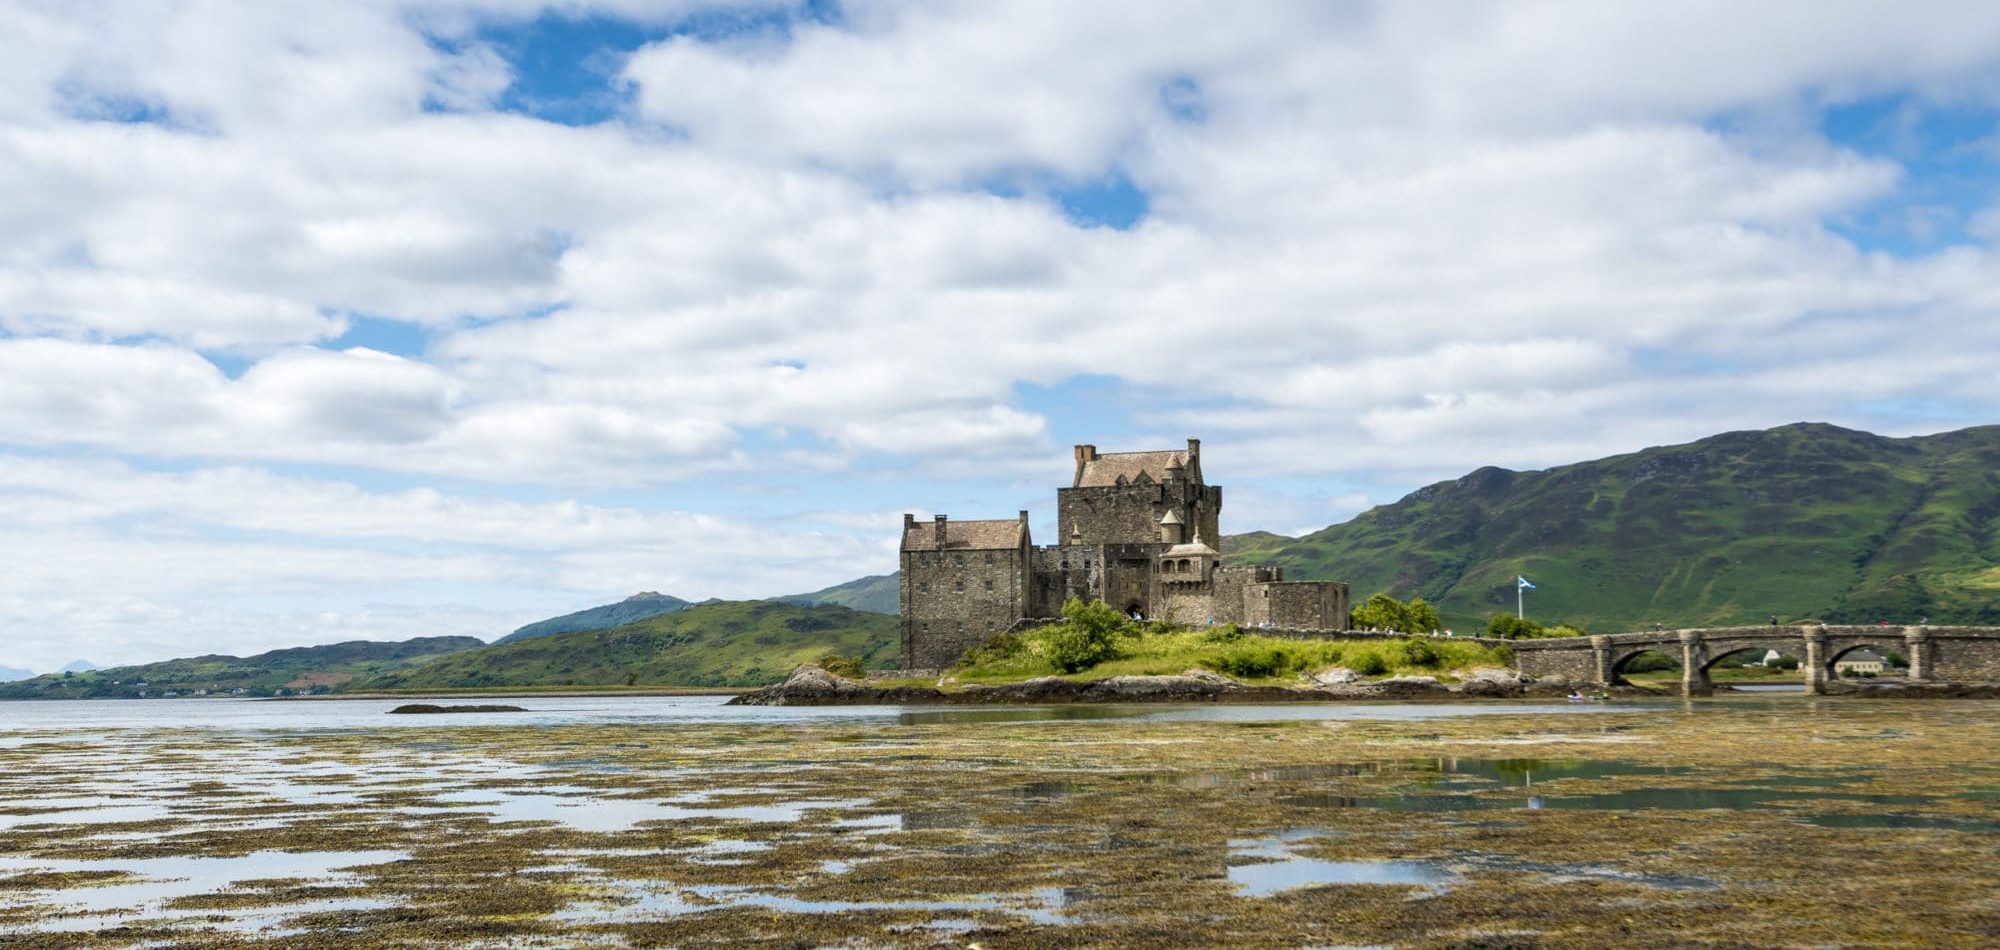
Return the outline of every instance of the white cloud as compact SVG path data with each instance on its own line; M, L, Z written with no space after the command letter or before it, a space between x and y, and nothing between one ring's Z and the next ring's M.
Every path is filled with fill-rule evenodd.
M28 548L72 531L64 570L108 570L147 604L213 618L196 591L262 579L294 591L389 590L398 576L549 591L785 592L881 568L877 534L770 533L751 520L552 502L553 507L287 481L242 465L320 464L556 498L716 479L804 510L890 507L896 498L836 499L844 475L893 471L899 493L959 505L941 480L976 477L995 492L1044 481L1054 434L1102 417L1209 440L1215 478L1248 489L1236 526L1294 528L1361 503L1487 462L1528 468L1804 417L1899 431L1935 422L1883 407L1919 402L1991 416L2000 278L1988 243L1900 256L1862 251L1834 227L1909 189L1912 110L1996 107L2000 11L1955 4L1520 4L844 3L841 19L720 40L681 35L637 50L618 75L630 114L582 129L492 110L534 65L479 28L608 10L663 23L722 3L363 2L293 6L104 1L7 4L0 70L0 444L198 467L170 477L130 470L35 488L45 502L5 523ZM1892 157L1858 155L1820 136L1824 106L1899 95L1904 140ZM1116 172L1142 188L1151 213L1129 232L1077 225L1052 194ZM1021 384L1056 385L1082 374L1117 380L1117 405L1022 404ZM383 322L423 328L422 350L390 355L340 342L350 328ZM145 537L103 527L133 492L174 500L142 512ZM1342 489L1292 494L1257 481L1335 479ZM1980 241L2000 231L1989 211L1966 224ZM223 531L278 532L282 542L216 538Z
M87 646L96 662L165 658L194 649L242 652L342 638L394 639L439 634L497 637L524 622L618 598L640 589L668 590L687 597L762 597L808 590L893 567L893 555L878 542L894 520L868 525L771 524L699 514L447 494L430 488L372 492L347 483L237 467L149 473L117 462L39 459L0 455L0 549L17 553L0 576L0 629L15 634L1 654L18 663L57 665ZM26 633L66 629L75 638L37 638Z

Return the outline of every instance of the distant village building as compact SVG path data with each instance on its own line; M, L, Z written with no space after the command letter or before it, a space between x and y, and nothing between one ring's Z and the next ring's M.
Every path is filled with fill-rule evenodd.
M1881 674L1885 669L1886 661L1884 657L1870 649L1862 648L1847 654L1836 661L1834 665L1836 675Z
M1346 629L1350 594L1345 583L1287 581L1278 567L1224 567L1218 549L1222 488L1203 481L1199 440L1189 439L1186 450L1099 453L1093 445L1076 445L1072 486L1057 491L1059 545L1035 546L1025 510L1005 520L952 520L940 514L927 524L905 514L900 551L902 665L907 669L945 668L992 635L1030 618L1053 618L1068 599L1103 600L1131 616L1196 626L1225 623L1305 629Z

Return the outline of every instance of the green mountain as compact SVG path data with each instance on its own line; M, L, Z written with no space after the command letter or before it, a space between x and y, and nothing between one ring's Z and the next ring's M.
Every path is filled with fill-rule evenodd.
M856 610L896 615L900 613L900 572L885 575L868 576L809 593L783 596L775 599L788 603L807 604L832 604L850 607Z
M485 645L472 637L424 637L396 643L363 641L277 650L246 658L223 655L210 655L142 665L60 673L0 684L0 699L72 699L180 695L191 695L199 691L212 695L244 690L244 694L271 695L278 691L325 691L355 678L384 672L420 660Z
M1223 539L1230 562L1284 565L1291 578L1349 581L1357 599L1378 591L1428 598L1460 630L1515 606L1515 577L1523 574L1539 587L1527 594L1530 616L1606 632L1679 625L1761 623L1772 616L1848 621L2000 623L2000 425L1914 438L1888 438L1823 424L1796 424L1765 431L1745 431L1537 472L1483 468L1298 539L1258 534Z
M569 632L607 629L666 613L678 611L693 606L691 602L669 595L649 591L635 594L617 603L595 607L525 625L495 642L506 643Z
M895 617L833 605L800 605L772 601L709 602L606 630L572 632L501 643L447 656L350 683L343 691L493 687L569 686L757 686L779 681L799 664L832 652L861 657L873 669L893 663L898 651L898 622Z

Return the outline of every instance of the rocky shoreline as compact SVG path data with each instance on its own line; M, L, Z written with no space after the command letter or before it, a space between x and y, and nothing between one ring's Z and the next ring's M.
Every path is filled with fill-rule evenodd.
M1505 669L1482 669L1466 673L1458 682L1446 683L1429 676L1405 676L1369 682L1343 670L1328 671L1293 687L1243 684L1209 670L1191 669L1179 675L1121 676L1084 682L1048 677L995 686L968 684L950 690L918 686L879 686L835 675L810 664L797 669L786 681L735 697L728 704L762 706L1101 703L1277 703L1364 700L1449 701L1470 698L1562 698L1576 686L1560 679L1536 680ZM1612 691L1620 695L1658 695L1652 691L1620 686Z

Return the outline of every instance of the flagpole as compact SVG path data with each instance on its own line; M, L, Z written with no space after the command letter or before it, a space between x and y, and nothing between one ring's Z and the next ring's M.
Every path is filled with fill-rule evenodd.
M1524 619L1524 597L1525 587L1521 585L1517 582L1517 619Z

